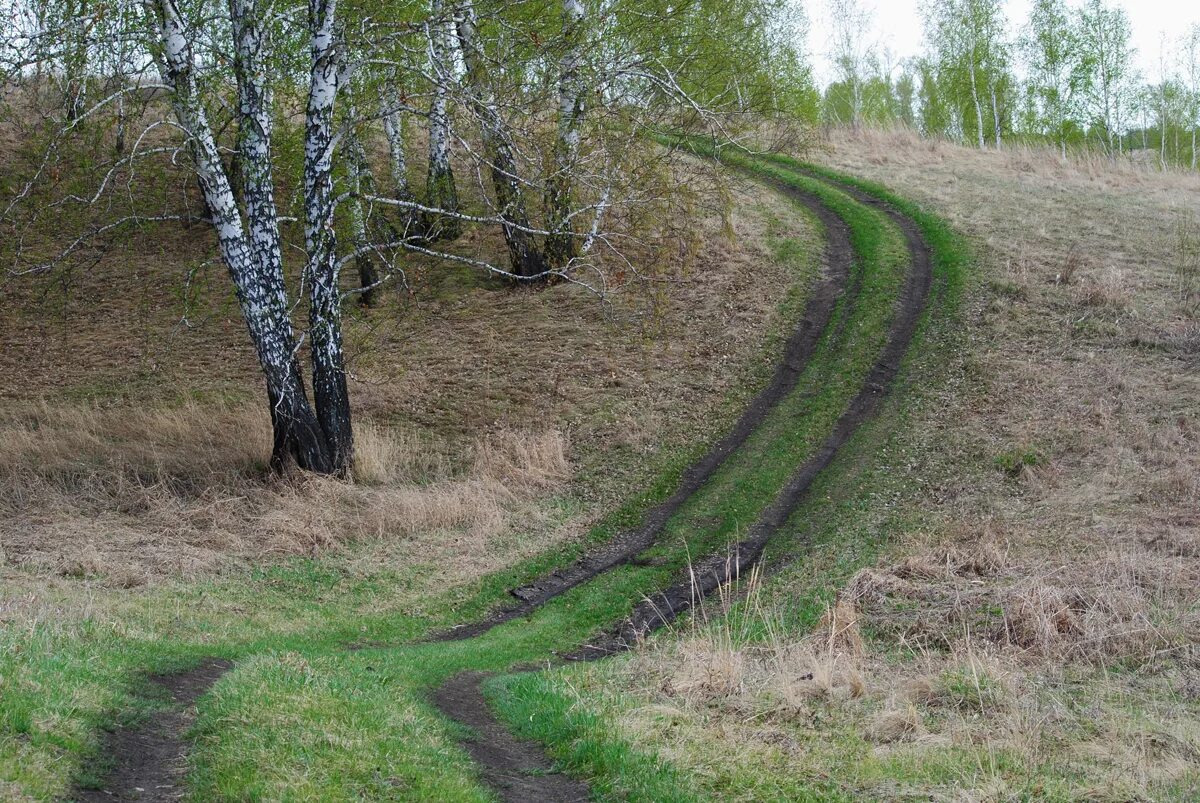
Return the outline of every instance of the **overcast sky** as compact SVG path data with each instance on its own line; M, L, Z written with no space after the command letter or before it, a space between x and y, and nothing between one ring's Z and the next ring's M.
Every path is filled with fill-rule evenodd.
M1125 9L1131 21L1133 32L1133 44L1138 50L1137 65L1146 77L1153 78L1158 75L1161 32L1166 31L1170 37L1178 37L1193 23L1200 22L1200 0L1109 0ZM899 58L916 55L922 51L923 29L919 11L919 0L862 0L864 6L872 11L874 23L873 40L888 47ZM818 82L824 86L830 79L827 38L828 20L826 0L808 0L804 4L810 20L808 50L814 65ZM1007 0L1006 7L1010 28L1013 32L1027 20L1033 0ZM1077 7L1082 5L1083 0L1067 0L1068 4Z

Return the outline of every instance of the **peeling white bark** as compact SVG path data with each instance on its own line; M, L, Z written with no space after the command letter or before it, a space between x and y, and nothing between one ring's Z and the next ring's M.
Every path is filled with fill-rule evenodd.
M572 186L571 178L578 156L580 141L580 127L585 109L585 89L580 73L583 55L584 11L583 0L562 0L564 50L560 62L558 97L558 117L554 167L555 171L547 183L547 227L553 234L547 240L546 254L551 266L560 267L567 263L577 252L570 221Z
M306 118L304 178L305 236L308 257L307 272L310 294L310 343L313 365L313 389L317 418L331 448L335 469L340 472L348 471L353 457L349 404L342 345L339 279L340 265L336 254L337 242L334 224L332 165L335 140L333 133L334 105L341 80L341 60L334 28L337 0L309 0L311 66Z
M186 26L174 0L151 0L150 7L158 19L162 50L158 64L164 82L172 88L172 107L180 127L185 131L203 198L218 238L218 247L234 284L239 304L264 373L275 433L274 462L294 459L304 468L325 472L331 469L328 448L308 402L295 353L295 342L289 319L278 248L277 219L272 195L263 193L262 182L270 182L270 168L261 164L262 159L269 161L269 117L264 128L259 112L269 113L269 108L260 109L266 94L264 75L253 68L261 52L262 28L248 1L234 0L240 34L237 46L240 58L245 43L252 62L239 65L239 74L249 85L239 90L243 130L243 157L253 162L247 183L252 231L248 237L198 90L194 70L195 63Z

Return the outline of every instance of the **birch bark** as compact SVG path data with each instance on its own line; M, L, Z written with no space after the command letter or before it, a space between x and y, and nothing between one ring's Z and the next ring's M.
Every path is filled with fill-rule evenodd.
M430 20L427 24L430 58L430 67L435 86L429 116L429 161L426 189L426 205L450 212L459 212L459 204L454 177L450 161L451 127L448 106L452 77L450 30L452 23L443 0L432 0ZM426 229L430 239L455 239L461 232L461 226L457 218L435 215L428 217Z
M305 238L308 257L307 274L310 295L309 330L313 368L313 390L316 415L329 446L335 472L343 475L349 471L353 458L353 442L347 383L343 357L337 240L335 231L332 171L334 106L341 79L341 61L334 26L337 0L309 0L310 49L312 58L307 106L304 154L305 218Z
M157 17L162 48L158 61L163 81L172 87L172 107L178 123L188 136L188 144L204 201L218 238L219 250L231 276L242 313L265 376L274 437L272 465L280 469L292 460L303 469L327 473L334 467L324 434L308 401L296 355L296 344L289 320L280 265L260 262L257 255L264 243L250 243L197 88L193 56L186 27L174 0L152 0L150 7ZM263 202L255 208L268 209ZM261 91L250 96L262 98Z
M546 258L549 265L555 268L562 267L576 255L577 248L571 227L570 216L572 200L572 176L578 156L580 140L580 127L584 112L584 89L580 74L583 53L584 11L582 0L562 0L563 20L564 52L560 62L558 97L558 122L554 158L554 172L548 180L546 194L547 228L550 232L546 244Z
M498 108L485 61L482 45L479 39L477 20L473 5L468 2L463 5L456 19L458 37L467 73L466 78L472 104L480 120L482 140L492 182L513 273L526 278L546 275L546 261L527 231L530 227L522 184L518 175L511 134Z

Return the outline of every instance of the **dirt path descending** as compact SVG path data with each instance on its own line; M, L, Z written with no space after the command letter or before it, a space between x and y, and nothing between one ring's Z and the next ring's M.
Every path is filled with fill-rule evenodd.
M76 790L73 799L81 803L112 803L116 801L176 801L185 797L188 791L182 782L186 772L187 742L185 737L195 718L194 703L234 665L225 659L207 659L198 665L182 672L152 676L149 681L170 694L173 704L170 709L153 714L148 720L132 728L122 728L108 735L101 756L113 762L113 767L99 789Z
M595 660L629 648L648 633L667 624L709 594L757 564L769 542L800 504L814 480L832 461L857 429L877 412L880 402L890 391L918 327L932 284L932 255L915 222L886 203L865 192L840 183L836 186L860 202L883 212L902 230L910 256L910 266L889 327L887 342L859 390L817 451L803 463L734 549L706 556L680 581L638 605L626 620L566 656L565 660ZM448 716L475 729L475 737L466 744L471 756L481 765L484 780L507 801L562 800L586 799L586 786L558 775L521 777L519 786L506 774L514 762L537 769L550 766L550 760L539 745L521 742L493 715L479 690L480 676L466 672L450 679L434 693L435 704ZM690 469L676 495L648 515L643 527L602 558L590 564L586 558L562 576L554 575L521 597L525 604L475 626L473 635L529 612L557 594L634 557L649 544L668 519L736 447L741 444L787 391L781 391L754 417L748 409L733 432L697 464L702 469L717 460L702 477ZM839 217L837 224L825 223L831 239L827 260L846 259L842 267L830 265L830 274L848 277L851 258L847 226ZM815 197L792 191L824 221L836 216ZM831 308L812 337L807 359L832 313ZM845 252L832 241L836 231L846 234ZM825 291L817 291L805 315L809 315ZM743 424L751 428L733 443ZM771 394L775 381L754 403ZM795 388L798 372L787 389ZM796 332L808 331L804 322ZM777 382L784 369L782 365L776 375ZM651 527L657 528L646 540Z
M773 502L750 528L746 537L729 550L707 556L690 569L688 576L639 604L625 621L565 657L569 660L592 660L625 650L649 633L669 623L719 587L737 578L757 563L770 540L799 505L813 481L827 467L858 428L877 411L880 402L889 392L920 321L932 282L932 259L930 250L914 221L874 196L847 185L837 184L838 188L854 197L856 201L880 210L896 224L903 234L910 256L910 267L891 322L886 345L855 396L819 449L795 472Z
M483 779L504 801L514 803L567 803L590 800L588 786L554 770L554 765L540 745L518 739L493 715L482 694L481 683L488 676L483 673L469 672L457 675L437 689L433 696L434 704L447 716L471 728L475 734L464 743L468 753L481 767Z
M484 619L435 636L436 640L464 640L483 634L500 624L529 615L554 598L623 563L632 562L659 538L669 520L757 430L771 411L794 390L826 330L838 343L859 288L848 224L815 195L772 182L774 186L810 210L826 229L825 269L812 290L802 319L787 341L783 356L769 384L753 398L731 431L684 472L674 495L646 513L640 526L626 532L567 567L511 592L520 602ZM690 575L637 606L625 620L563 658L567 660L593 660L624 650L757 562L769 542L798 506L814 479L826 468L861 424L877 412L880 400L889 392L920 321L932 282L931 254L914 221L867 193L840 184L836 185L860 202L881 210L900 226L912 260L889 327L887 343L856 394L825 441L794 474L733 551L706 556ZM99 789L78 789L72 799L85 803L100 801L173 801L185 797L187 733L195 719L194 704L233 664L210 658L190 670L149 678L170 695L174 705L136 727L116 730L107 739L101 755L114 765ZM519 739L494 716L480 689L486 674L467 672L452 677L431 693L432 702L441 712L473 731L463 745L480 768L482 778L504 801L578 801L590 799L587 784L559 773L540 745Z
M527 616L552 599L630 560L654 544L670 519L712 476L761 424L774 407L791 393L816 349L817 343L831 320L839 299L844 295L851 299L857 293L858 283L851 280L853 256L849 229L845 221L814 196L778 182L768 181L773 187L806 208L818 219L825 231L825 271L812 290L802 318L786 343L783 355L769 384L753 398L732 429L704 455L684 471L676 491L666 500L648 511L639 527L622 533L570 566L553 572L509 592L521 602L475 622L462 625L434 636L434 640L457 641L476 637L503 623Z

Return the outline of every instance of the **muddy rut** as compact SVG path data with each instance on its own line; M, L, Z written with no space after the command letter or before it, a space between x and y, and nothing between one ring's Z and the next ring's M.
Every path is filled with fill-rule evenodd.
M781 182L768 182L776 189L808 209L820 222L826 233L825 270L812 290L802 318L786 343L782 357L769 383L750 402L731 430L683 472L677 490L663 502L649 510L638 527L625 531L568 567L555 571L509 592L520 601L476 622L464 624L434 636L434 640L456 641L477 637L501 624L527 616L552 599L634 558L654 544L671 518L755 432L770 412L793 391L844 295L851 304L859 283L852 277L853 255L849 229L845 221L814 196L797 190Z
M187 789L183 782L187 767L187 733L194 720L194 703L234 665L224 659L206 659L196 666L180 672L152 676L148 679L156 687L169 695L172 705L167 710L155 713L139 725L114 731L106 738L103 756L112 762L112 767L99 789L77 789L70 799L84 803L139 801L146 802L178 801L187 796Z
M881 401L889 393L921 320L932 284L932 256L915 222L887 203L850 185L834 184L859 202L883 212L898 226L906 242L911 262L896 304L885 345L860 388L820 447L792 474L787 483L735 547L703 558L674 584L637 605L627 619L565 656L564 660L596 660L629 648L644 636L691 609L701 599L748 570L761 559L766 546L800 504L813 481L830 464L861 425L877 412ZM481 622L442 635L446 638L466 638L531 612L548 600L621 563L633 560L661 534L667 520L750 435L770 411L795 385L824 328L829 325L837 295L836 285L848 282L853 258L847 225L815 196L787 188L788 194L815 212L827 231L826 273L814 294L771 385L756 397L733 431L686 473L677 493L649 514L641 527L622 537L619 543L514 593L523 602ZM444 714L474 730L464 746L481 768L482 779L505 801L588 800L587 786L560 774L545 774L554 764L538 744L517 739L492 713L479 688L483 675L465 672L448 680L433 694L433 702ZM792 351L807 343L808 352Z

